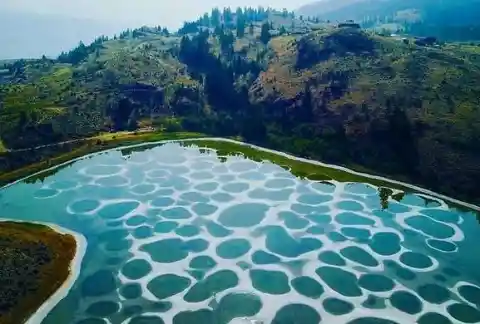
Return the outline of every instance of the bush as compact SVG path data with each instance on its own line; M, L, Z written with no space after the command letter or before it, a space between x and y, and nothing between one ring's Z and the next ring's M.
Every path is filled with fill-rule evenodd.
M160 118L155 120L153 123L156 127L164 131L169 132L178 132L183 130L183 128L179 119L174 117L163 117L165 118Z

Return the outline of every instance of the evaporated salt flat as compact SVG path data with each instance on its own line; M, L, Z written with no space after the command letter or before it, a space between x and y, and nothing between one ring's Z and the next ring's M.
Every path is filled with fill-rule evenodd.
M459 212L440 200L413 193L406 194L400 202L390 199L388 209L382 209L378 188L367 184L301 180L281 167L270 163L259 163L240 157L220 157L213 151L171 143L133 152L112 151L80 160L36 183L21 182L0 191L0 216L53 223L82 234L87 238L88 246L77 281L65 299L59 303L41 323L66 323L82 324L125 323L137 324L156 323L195 324L246 323L304 324L325 323L373 324L404 323L436 324L480 322L480 254L478 250L480 227L473 213Z

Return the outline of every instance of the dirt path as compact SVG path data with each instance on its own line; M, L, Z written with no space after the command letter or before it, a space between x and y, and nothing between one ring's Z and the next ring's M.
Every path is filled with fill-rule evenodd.
M141 129L134 131L125 131L113 133L106 133L91 137L71 140L42 145L37 146L28 148L16 149L5 149L4 152L12 153L25 152L33 150L36 150L44 148L53 147L66 144L70 144L87 141L88 140L93 140L97 139L100 140L104 139L105 140L110 139L115 136L126 135L131 135L135 133L139 134L140 133L148 133L156 131L155 129L151 128L144 128L146 129Z

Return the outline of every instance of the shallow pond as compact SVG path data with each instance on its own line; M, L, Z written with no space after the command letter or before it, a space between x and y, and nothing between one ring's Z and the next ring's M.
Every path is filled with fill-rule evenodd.
M444 201L408 192L399 202L390 198L387 208L383 209L378 188L368 184L312 181L298 178L276 164L255 162L238 156L220 157L213 151L170 143L130 153L115 150L82 159L35 183L20 182L0 191L0 216L13 219L53 223L85 235L88 245L78 279L69 293L42 322L46 324L157 323L194 324L249 323L253 320L276 324L353 323L357 324L418 323L422 324L475 323L480 321L480 258L479 247L480 227L474 214L450 208Z

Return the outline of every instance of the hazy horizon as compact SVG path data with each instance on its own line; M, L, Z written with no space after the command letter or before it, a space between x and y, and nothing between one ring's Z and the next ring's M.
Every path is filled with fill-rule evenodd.
M314 2L310 0L301 0L293 3L287 0L268 1L264 0L216 0L194 1L124 0L117 0L114 5L106 1L90 0L79 0L75 2L68 2L61 0L44 0L40 2L33 0L0 1L0 29L10 31L0 34L0 59L36 58L42 55L55 56L74 47L81 41L88 43L98 36L103 35L112 36L128 28L135 28L145 25L154 26L158 25L172 29L177 29L186 21L195 19L215 7L255 7L260 6L293 10L306 3Z
M254 7L261 6L280 9L285 8L292 10L296 9L303 5L315 1L309 0L301 0L294 2L286 0L269 1L265 0L208 0L200 1L190 0L186 1L132 0L116 0L114 5L106 1L90 0L78 0L74 2L68 2L61 0L44 0L40 2L33 0L16 0L0 4L0 10L15 10L23 13L38 14L59 15L65 18L90 19L105 23L133 25L139 26L146 25L159 25L174 29L179 28L184 21L194 19L215 7L233 7L231 8L250 6Z

